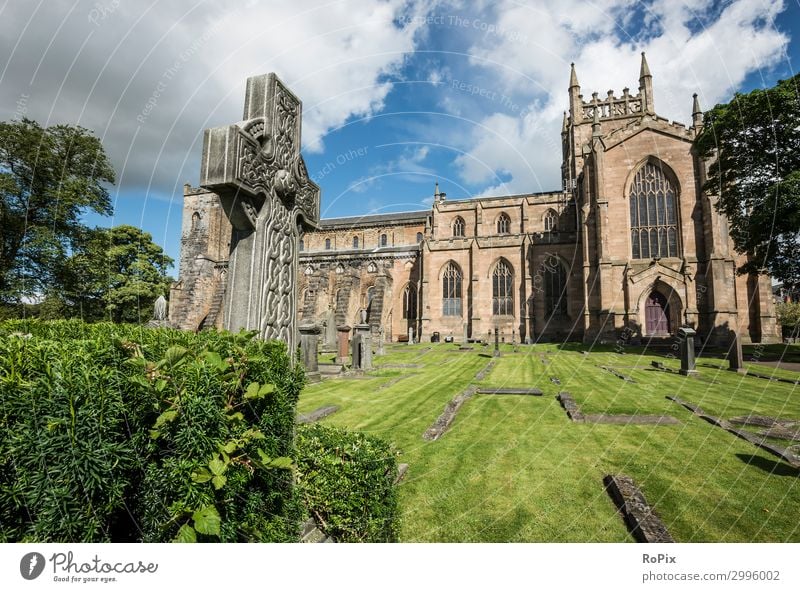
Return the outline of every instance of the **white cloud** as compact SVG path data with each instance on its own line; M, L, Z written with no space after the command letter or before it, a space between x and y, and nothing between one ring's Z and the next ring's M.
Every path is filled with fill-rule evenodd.
M275 71L304 101L303 136L306 150L322 150L324 134L353 117L369 116L380 110L392 84L386 79L395 74L413 49L419 20L412 18L429 8L419 0L386 0L381 2L304 0L288 2L247 2L224 0L206 3L159 3L149 6L113 0L55 0L45 3L5 3L0 10L0 89L0 119L26 115L43 123L80 123L100 134L126 189L152 185L167 193L187 180L196 182L203 128L231 123L241 117L245 77ZM22 97L25 113L17 105ZM404 16L406 25L397 23Z
M584 97L596 90L603 97L610 88L617 94L626 86L637 92L641 51L646 51L653 78L656 110L660 115L683 122L690 121L692 94L698 91L703 108L728 99L749 73L774 66L783 56L789 39L774 27L773 20L785 8L781 1L755 0L735 0L714 13L709 0L682 1L658 0L646 5L630 0L608 0L590 3L571 1L548 7L539 2L531 6L507 0L494 6L492 13L477 17L495 21L498 29L519 31L517 37L499 35L478 37L470 49L472 65L493 75L497 89L532 111L525 117L499 110L480 118L465 143L470 154L455 159L465 181L491 184L483 193L496 194L558 189L560 184L560 130L563 110L567 108L567 90L570 62L574 60ZM452 105L452 112L461 112L459 105ZM641 18L634 23L634 8ZM625 29L633 24L639 25L638 30ZM642 17L648 25L641 27Z

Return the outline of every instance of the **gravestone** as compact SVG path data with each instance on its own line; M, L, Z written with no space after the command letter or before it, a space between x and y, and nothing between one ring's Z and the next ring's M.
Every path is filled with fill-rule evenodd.
M302 102L273 74L248 78L242 122L205 130L201 174L201 185L217 194L233 229L224 299L224 328L234 332L255 329L263 339L277 339L286 342L290 353L295 352L297 337L297 304L299 227L314 228L319 220L320 188L310 179L300 151Z
M313 324L299 326L302 361L306 370L306 373L310 380L319 380L318 355L317 349L319 336L321 332L320 326Z
M681 368L679 372L683 375L694 375L698 373L695 367L694 340L695 330L690 327L681 327L678 331L678 335L680 342Z
M729 334L730 341L727 355L729 364L729 369L738 373L746 373L746 369L744 367L742 347L741 342L736 332L730 329Z
M414 344L414 328L409 326L408 331L408 339L407 343L410 344Z
M337 345L337 332L335 318L335 313L333 308L328 308L323 325L325 329L324 335L323 348L324 351L336 351Z
M366 323L354 325L354 333L351 345L352 353L352 367L354 370L367 371L372 369L371 332L370 325Z
M378 337L378 346L377 350L376 355L384 355L384 328L380 326Z
M343 325L337 327L338 341L337 356L335 359L336 364L346 364L348 360L349 354L348 350L350 326Z

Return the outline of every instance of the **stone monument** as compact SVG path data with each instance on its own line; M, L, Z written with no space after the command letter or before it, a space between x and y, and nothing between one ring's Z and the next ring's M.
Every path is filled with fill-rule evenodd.
M494 349L493 356L495 357L499 357L500 355L499 344L499 331L498 327L495 327L494 332Z
M159 295L154 304L153 321L165 321L167 318L167 301L163 295Z
M695 332L693 328L689 327L681 327L678 331L678 335L680 343L681 367L679 373L686 376L698 374L695 365L694 340Z
M337 326L338 341L337 355L334 361L338 364L346 364L349 357L348 347L349 343L349 333L352 327L345 325Z
M372 369L371 332L371 326L366 322L366 310L362 309L361 314L362 323L358 324L353 327L354 333L351 345L352 353L352 369L360 371L367 371Z
M730 329L729 334L730 341L727 356L729 364L729 370L739 373L745 373L747 372L744 366L742 347L741 342L736 332Z
M335 314L333 308L329 307L323 322L324 332L323 351L336 351L337 345L337 332L335 318Z
M311 181L301 154L301 102L273 73L248 78L242 122L205 130L201 171L201 186L216 193L232 227L232 232L223 307L223 327L234 332L241 329L256 330L261 338L283 340L293 355L297 342L297 325L298 245L300 228L313 229L319 220L320 188Z
M306 370L306 374L310 381L314 382L320 379L318 364L318 341L321 329L318 325L312 324L308 324L299 326L302 361Z

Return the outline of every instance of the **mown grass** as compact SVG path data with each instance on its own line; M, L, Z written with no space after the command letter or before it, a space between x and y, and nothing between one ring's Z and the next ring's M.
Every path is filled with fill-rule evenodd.
M796 386L699 366L699 377L685 377L651 368L650 361L658 359L673 369L680 366L676 361L628 347L624 355L611 351L581 354L581 346L538 345L534 346L501 346L503 357L491 359L491 347L459 352L450 344L387 345L387 355L375 358L376 366L417 365L409 368L379 368L364 379L334 379L308 386L300 397L299 410L305 413L323 405L336 404L341 410L323 421L376 434L392 442L411 468L400 488L402 541L628 541L632 540L602 484L603 475L622 472L633 477L677 541L800 541L797 509L800 505L800 471L707 423L665 398L672 393L722 418L751 414L800 419L800 396ZM471 384L499 387L536 386L544 391L544 397L475 395L463 405L449 431L434 443L420 438L450 400ZM554 396L560 391L569 391L586 413L672 415L682 422L672 426L629 426L570 423ZM474 376L492 360L496 366L478 383ZM628 383L600 367L611 367L634 380Z

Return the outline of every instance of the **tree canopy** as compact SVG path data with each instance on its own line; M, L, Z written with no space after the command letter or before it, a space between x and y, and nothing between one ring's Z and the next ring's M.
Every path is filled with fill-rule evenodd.
M737 249L749 255L747 263L739 269L740 274L766 271L787 285L798 285L800 281L800 148L800 74L767 89L758 89L746 94L736 94L729 103L717 105L705 114L702 131L697 140L698 155L711 161L704 190L719 197L717 207L729 220L731 236Z
M143 322L152 318L153 304L159 295L168 295L171 281L165 271L174 261L165 254L160 246L153 242L150 234L134 226L122 225L107 229L96 229L88 234L87 239L79 244L74 252L66 261L59 274L61 278L59 295L70 312L67 316L79 316L88 320L104 318L119 322Z
M99 139L80 126L58 125L44 128L34 121L23 119L19 121L0 122L0 302L18 302L23 299L40 296L55 284L57 271L70 250L79 242L85 239L88 231L80 216L88 210L109 216L113 210L105 184L114 182L115 174Z

